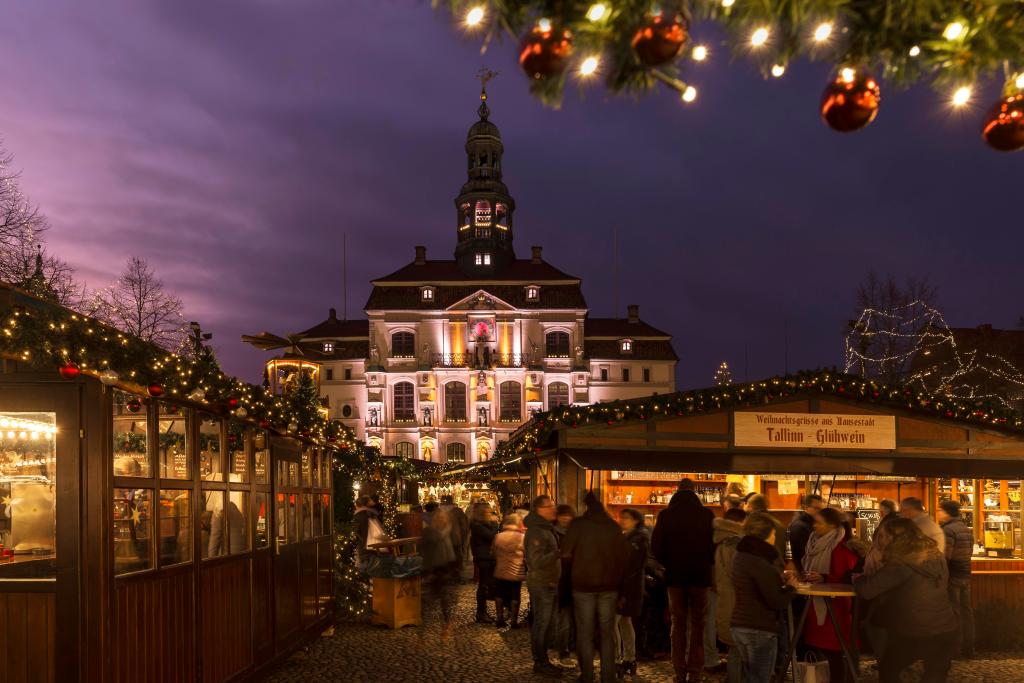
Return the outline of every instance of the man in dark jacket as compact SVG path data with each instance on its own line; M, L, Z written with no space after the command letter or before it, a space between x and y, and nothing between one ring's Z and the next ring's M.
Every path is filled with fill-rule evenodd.
M788 528L789 543L793 561L798 572L803 573L803 559L806 551L806 547L813 530L814 522L814 515L825 507L822 497L814 493L803 496L801 510L794 518Z
M585 497L586 512L571 523L562 546L562 556L570 560L574 610L577 632L577 654L583 683L593 683L593 642L595 625L600 629L601 683L614 683L616 676L614 633L616 618L616 605L624 577L628 552L628 546L619 526L608 514L593 492L589 492Z
M357 543L355 551L357 564L360 568L364 567L372 551L368 551L366 547L368 540L371 519L375 520L379 517L369 496L359 496L355 502L355 512L352 520L355 526L357 539Z
M441 499L440 509L445 510L449 515L451 522L451 529L450 534L452 545L456 555L456 564L461 572L467 545L470 539L470 527L468 518L464 511L457 506L453 504L453 499L451 495L443 495Z
M561 556L552 523L556 517L556 505L549 496L541 495L533 501L530 512L524 520L526 531L524 542L527 571L527 587L529 592L532 617L531 636L531 647L534 664L533 673L561 678L562 669L549 662L547 651L554 639L557 591L561 570Z
M961 656L967 658L974 657L974 618L970 592L971 572L971 560L973 553L973 535L971 529L963 522L959 504L952 500L945 500L939 503L938 518L946 539L945 554L949 575L948 591L953 609L957 616L960 624L958 649Z
M704 632L709 588L712 584L714 552L712 523L715 515L702 504L695 492L693 482L687 478L680 480L678 491L673 496L668 507L659 513L652 537L652 550L657 561L665 567L671 615L672 661L677 681L701 681L704 658ZM689 648L687 652L688 629L689 627Z
M791 601L795 593L794 586L796 579L790 577L788 586L776 564L777 551L773 543L776 527L772 517L765 512L752 512L744 522L744 536L737 544L731 575L735 603L730 621L730 633L743 660L744 683L768 683L775 667L778 651L781 612Z

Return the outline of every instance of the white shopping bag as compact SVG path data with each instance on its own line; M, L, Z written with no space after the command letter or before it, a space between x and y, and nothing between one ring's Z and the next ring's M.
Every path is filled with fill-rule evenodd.
M794 663L794 675L796 683L829 683L830 678L828 661L818 661L817 657L813 652L809 652L804 662L798 661Z
M391 540L386 533L377 518L371 517L369 521L367 539L367 547L370 547L378 543L383 543Z

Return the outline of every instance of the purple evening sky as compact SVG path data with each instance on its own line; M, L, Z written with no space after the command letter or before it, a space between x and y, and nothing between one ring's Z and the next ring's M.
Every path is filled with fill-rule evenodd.
M594 315L613 315L612 231L620 232L620 308L638 301L644 318L675 335L683 386L706 386L720 360L729 361L738 380L783 372L787 353L789 370L841 363L843 325L853 311L854 288L870 267L902 276L930 275L940 287L940 304L951 324L1012 326L1023 312L1019 267L1024 237L1019 203L1024 155L1000 155L983 147L978 123L998 89L990 85L969 112L952 114L936 92L923 88L900 92L883 84L882 112L868 130L852 135L833 134L817 118L817 104L827 67L796 64L782 80L763 81L749 60L732 58L713 44L711 62L689 68L701 97L689 107L667 92L637 101L609 96L600 86L570 89L562 110L545 109L529 95L510 40L493 46L486 56L428 2L389 0L92 0L10 0L0 30L0 132L23 172L23 189L51 218L50 247L93 286L112 280L130 254L143 255L186 304L187 316L209 328L226 370L257 381L265 355L240 343L241 333L298 331L318 322L342 302L342 234L348 233L348 315L359 316L372 279L411 261L415 244L426 244L430 258L450 258L455 236L452 200L464 179L463 139L477 105L474 74L483 62L503 73L491 86L493 117L506 141L505 178L517 201L516 244L521 256L540 243L549 262L581 278Z

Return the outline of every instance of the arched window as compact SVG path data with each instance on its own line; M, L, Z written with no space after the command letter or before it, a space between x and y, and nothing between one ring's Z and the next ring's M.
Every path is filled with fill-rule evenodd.
M468 203L463 203L460 208L460 225L468 228L472 223L472 218L471 205Z
M446 448L447 462L465 462L466 456L466 446L462 443L449 443Z
M444 387L445 413L445 420L455 422L465 422L467 418L467 388L465 382L448 382Z
M495 207L495 217L497 226L504 228L508 228L508 214L506 205L502 203L497 203Z
M402 382L394 385L393 390L393 419L396 421L415 421L414 402L414 385L409 382Z
M395 455L400 457L413 458L415 453L415 445L411 442L399 442L395 444Z
M569 388L568 384L561 382L555 382L548 385L548 410L558 407L569 405Z
M569 357L570 353L570 342L569 333L562 331L551 331L546 336L546 357L565 358Z
M518 382L512 381L507 381L500 384L499 393L499 407L500 411L499 416L501 421L521 421L522 417L522 411L521 386Z
M478 226L491 226L491 207L489 202L485 200L477 200L475 207L475 224Z
M391 338L392 342L391 356L398 358L410 358L415 357L415 336L412 332L404 331L394 332Z

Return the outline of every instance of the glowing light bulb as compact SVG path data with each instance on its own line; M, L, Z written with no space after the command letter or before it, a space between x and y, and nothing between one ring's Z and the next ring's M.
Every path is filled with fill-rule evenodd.
M972 89L968 86L960 86L954 93L952 99L952 103L956 106L960 107L965 105L969 102L972 95Z
M760 27L753 32L750 38L750 42L752 46L757 47L763 46L768 41L769 35L769 30L764 27Z
M15 438L15 432L11 431L9 431L7 432L7 436L10 440L11 439Z
M1015 82L1015 86L1020 89L1024 89L1024 72L1023 72L1017 76Z
M485 13L483 6L474 6L466 13L465 22L467 26L472 27L479 25L483 21Z
M692 53L692 58L696 61L703 61L707 58L708 54L708 49L702 45L698 45L693 48Z
M538 28L541 32L546 33L550 32L552 27L552 23L550 19L546 18L542 18L538 20L537 25Z
M945 28L943 32L943 37L951 41L955 40L961 37L965 29L964 25L959 22L950 22Z
M776 64L771 67L771 72L772 76L778 78L784 75L786 69L784 65Z
M586 14L587 19L592 22L599 22L606 16L608 9L606 5L602 3L596 3L591 5Z
M589 76L594 74L597 70L599 66L599 58L592 56L586 58L581 64L579 68L579 73L583 76Z
M851 83L855 80L856 74L854 68L846 67L841 70L840 75L842 80L847 83Z
M722 0L721 4L723 8L729 8L734 5L735 0Z
M816 27L813 36L815 41L822 42L828 39L832 33L833 27L832 23L828 22L823 22Z
M682 100L688 103L692 102L696 99L697 95L697 91L695 87L691 86L687 86L682 95Z
M910 57L916 57L920 55L922 49L917 45L915 45L910 48L908 53Z

